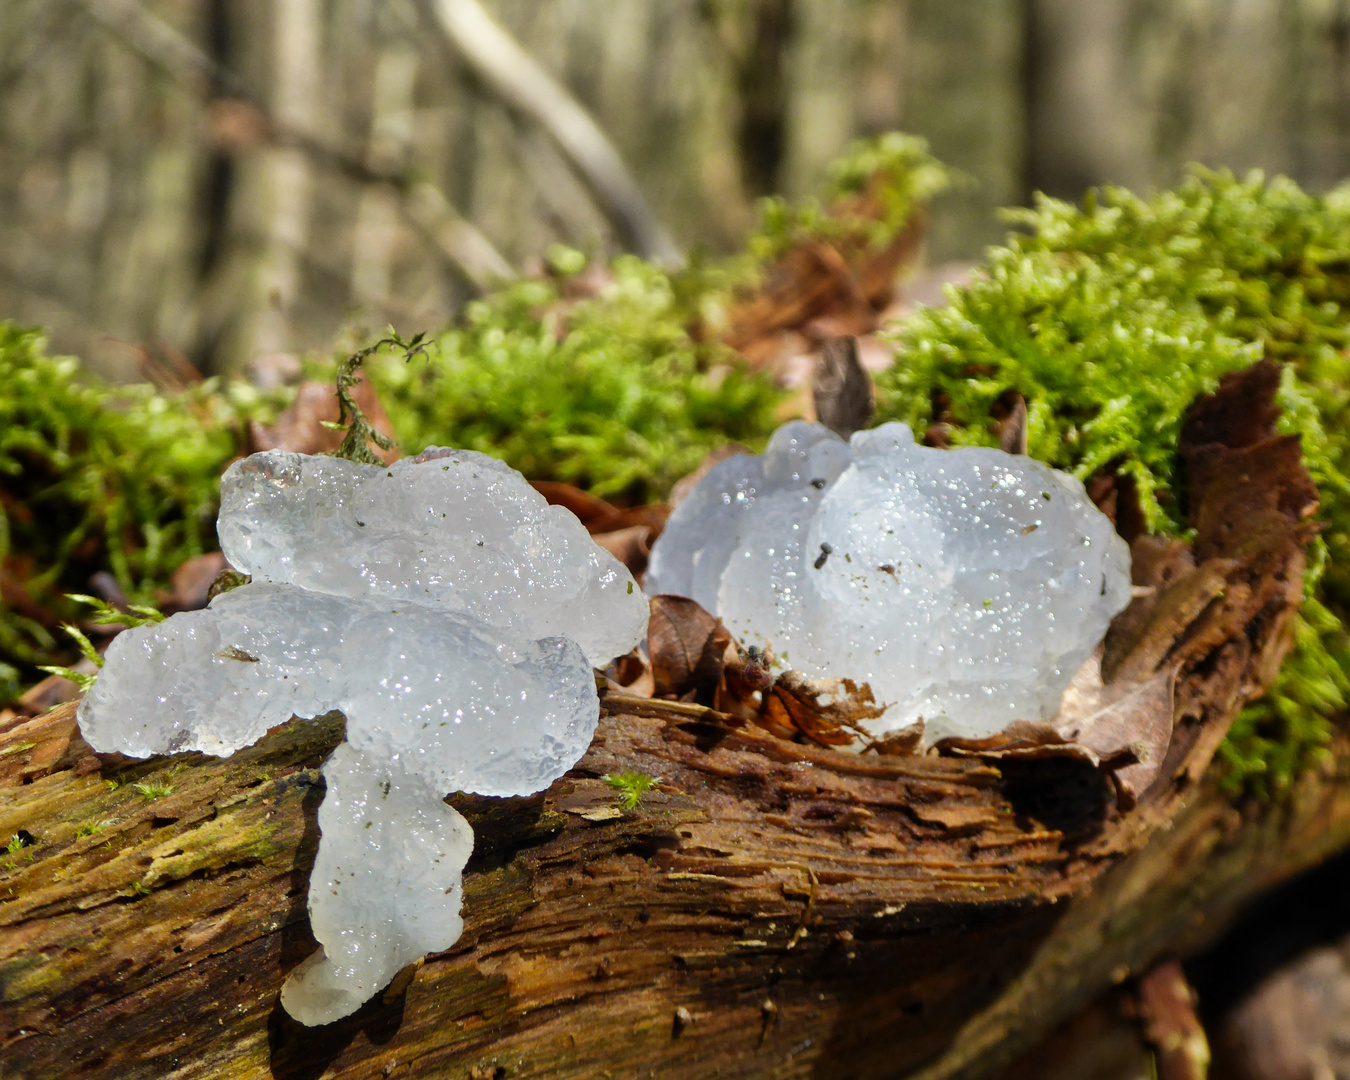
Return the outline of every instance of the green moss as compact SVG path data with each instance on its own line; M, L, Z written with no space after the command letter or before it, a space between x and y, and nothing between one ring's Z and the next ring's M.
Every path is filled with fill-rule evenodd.
M569 277L518 283L468 307L462 322L428 341L426 358L409 363L386 356L365 361L404 453L415 453L434 443L493 453L532 479L565 479L600 494L640 501L660 497L711 450L731 440L760 444L774 425L774 409L784 396L766 377L747 371L726 348L692 334L698 306L712 291L700 269L675 276L632 257L621 257L612 264L613 279L595 297L564 303Z
M1267 792L1284 787L1327 740L1330 717L1347 707L1350 659L1344 620L1350 608L1350 491L1346 427L1350 385L1350 188L1320 198L1303 193L1289 180L1196 171L1178 189L1146 200L1114 187L1091 193L1080 207L1042 197L1035 208L1009 214L1024 232L990 253L986 271L969 286L951 291L951 307L921 312L895 327L900 362L881 378L879 419L902 419L919 429L944 420L955 444L994 444L989 410L1011 390L1028 402L1029 453L1083 477L1108 468L1136 478L1149 528L1172 535L1184 530L1184 512L1177 500L1177 439L1186 409L1197 395L1213 389L1222 375L1266 355L1287 362L1279 397L1282 430L1300 434L1307 462L1321 490L1326 531L1316 550L1294 651L1269 696L1245 710L1220 754L1232 787Z
M33 603L68 620L80 612L63 594L87 591L93 573L109 571L130 599L148 604L182 560L216 547L214 524L220 471L238 449L238 419L261 410L261 398L244 386L222 389L209 382L182 396L164 396L147 386L110 388L86 377L75 359L49 356L39 331L0 321L0 560L10 581L24 587ZM17 604L0 606L0 661L31 674L33 664L59 662L71 654L49 629Z
M912 222L925 205L952 185L957 176L929 153L927 142L918 137L893 132L853 142L842 157L829 166L826 189L820 199L810 198L794 203L780 197L770 197L760 202L758 227L747 243L748 254L757 261L768 262L801 240L816 237L857 240L876 252L889 246ZM861 201L875 202L867 213L861 212Z
M659 782L659 778L634 770L627 770L617 774L606 774L601 778L618 793L620 804L624 810L634 810L638 805L642 796Z

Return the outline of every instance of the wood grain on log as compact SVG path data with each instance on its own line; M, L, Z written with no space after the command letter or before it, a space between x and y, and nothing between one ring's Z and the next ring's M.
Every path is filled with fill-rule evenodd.
M1290 799L1244 814L1200 776L1239 706L1267 684L1288 645L1287 617L1298 603L1312 492L1298 460L1268 435L1260 469L1246 449L1217 442L1202 448L1208 485L1191 489L1202 530L1192 552L1146 539L1136 542L1140 596L1113 629L1104 665L1116 671L1175 672L1174 733L1159 775L1126 811L1104 770L1079 756L967 757L860 755L784 740L751 726L731 728L697 706L608 696L594 745L572 773L539 796L508 801L454 796L478 837L465 882L465 935L449 953L429 958L398 992L325 1029L303 1029L279 1009L284 975L314 948L304 909L321 789L317 766L343 736L340 716L290 724L224 761L191 755L137 762L93 755L78 736L71 704L0 730L0 836L30 835L0 877L0 1060L7 1077L630 1077L944 1077L985 1075L1113 983L1215 930L1248 895L1350 841L1350 751L1333 754L1335 776L1307 776ZM622 810L603 776L630 768L662 779L633 811Z

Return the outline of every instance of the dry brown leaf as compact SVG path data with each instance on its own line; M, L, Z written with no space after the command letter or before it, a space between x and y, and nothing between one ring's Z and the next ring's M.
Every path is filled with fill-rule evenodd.
M1175 669L1166 668L1141 681L1105 683L1101 677L1100 649L1077 673L1066 690L1058 714L1049 722L1062 737L1091 751L1111 771L1122 807L1129 808L1157 777L1171 739L1173 727Z
M923 746L925 727L923 719L919 718L912 724L905 728L889 733L870 743L864 749L885 756L909 756L921 753Z
M813 398L817 421L847 440L854 432L867 427L875 411L872 380L860 361L857 337L840 336L827 339L815 365L813 384Z
M220 552L209 552L186 560L175 570L170 580L170 590L162 599L161 608L166 614L181 611L199 610L207 605L210 587L227 565L224 555Z
M826 240L818 237L805 239L785 252L764 274L762 284L738 297L731 310L724 341L758 366L774 367L775 359L782 359L784 337L802 336L814 344L836 335L867 335L878 327L880 314L895 301L900 266L914 260L926 229L926 215L920 210L886 248L877 251L865 226ZM840 200L830 209L843 220L860 221L880 218L886 210L874 184L863 191Z
M721 679L730 635L717 619L690 598L671 595L659 595L651 598L648 643L656 695L683 698L691 694L704 705L713 701Z
M544 496L549 504L561 506L573 513L584 525L611 517L618 512L618 508L601 498L571 484L559 481L531 481L531 486Z
M1215 392L1198 400L1188 412L1180 439L1180 446L1220 445L1234 449L1249 447L1269 439L1274 433L1280 410L1275 401L1282 374L1281 365L1270 360L1263 360L1247 368L1224 376Z
M635 647L630 653L615 659L604 671L606 689L648 698L652 697L655 691L655 686L649 663L639 648Z
M860 739L871 740L864 722L880 717L887 706L877 704L869 685L865 683L860 686L850 679L810 679L798 672L788 670L778 677L763 701L758 722L772 732L788 738L803 737L824 746L846 746Z
M636 576L645 570L651 546L660 534L670 513L671 507L661 503L629 508L620 508L574 485L559 481L532 481L531 485L552 505L561 506L575 515L599 544L621 561Z
M623 564L635 577L642 574L647 567L650 551L652 529L644 525L635 525L610 532L592 534L595 542L606 550Z
M1026 456L1028 443L1028 420L1025 399L1018 393L1008 414L999 424L998 433L1000 449L1007 453Z
M1076 758L1107 771L1116 785L1117 801L1124 810L1132 807L1157 776L1165 758L1173 729L1175 671L1168 668L1140 681L1106 683L1102 682L1100 650L1078 670L1065 692L1058 714L1048 721L1016 721L1002 731L982 739L947 738L936 744L939 752L954 756L1008 759Z
M877 314L861 291L860 284L844 255L833 244L813 239L788 251L766 271L761 289L742 298L729 316L730 328L725 342L745 355L751 362L761 364L778 351L779 337L785 331L801 329L814 320L830 315L833 333L865 334L876 328Z
M1107 471L1096 474L1087 481L1086 488L1090 499L1112 522L1118 534L1130 544L1140 537L1147 535L1148 527L1139 498L1136 482L1131 475Z

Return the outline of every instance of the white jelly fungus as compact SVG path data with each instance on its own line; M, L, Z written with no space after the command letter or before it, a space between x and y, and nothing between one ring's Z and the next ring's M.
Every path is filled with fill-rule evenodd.
M891 706L871 727L879 735L923 718L927 738L989 736L1016 719L1041 720L1053 715L1069 682L1130 596L1129 550L1075 478L1032 459L985 448L939 450L918 446L908 426L892 423L855 434L847 443L821 425L795 420L778 429L762 456L737 455L715 466L675 510L651 554L645 591L690 596L719 617L746 644L771 647L782 665L813 677L846 677L869 683L877 699Z
M238 462L224 475L218 531L226 558L253 582L215 598L207 608L122 633L111 643L102 672L77 711L82 733L94 749L143 756L191 749L226 756L291 718L343 711L347 737L322 767L327 789L319 811L320 843L309 887L310 924L321 948L290 975L281 993L285 1010L304 1024L325 1024L355 1011L409 962L452 945L461 933L461 874L474 845L470 825L442 799L453 790L500 796L530 794L549 786L582 756L594 735L599 705L591 668L631 649L645 633L648 607L625 567L593 542L573 515L547 503L515 470L479 453L435 449L385 468L273 450Z

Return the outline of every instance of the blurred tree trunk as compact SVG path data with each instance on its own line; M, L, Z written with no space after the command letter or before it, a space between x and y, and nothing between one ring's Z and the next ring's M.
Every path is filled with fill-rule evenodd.
M263 221L264 246L245 302L253 309L241 319L244 337L237 347L242 356L290 351L295 308L302 284L302 262L308 250L314 176L305 150L290 146L265 149L265 187ZM318 0L277 0L272 6L272 110L279 121L294 130L317 132L323 123L321 84L321 8Z

